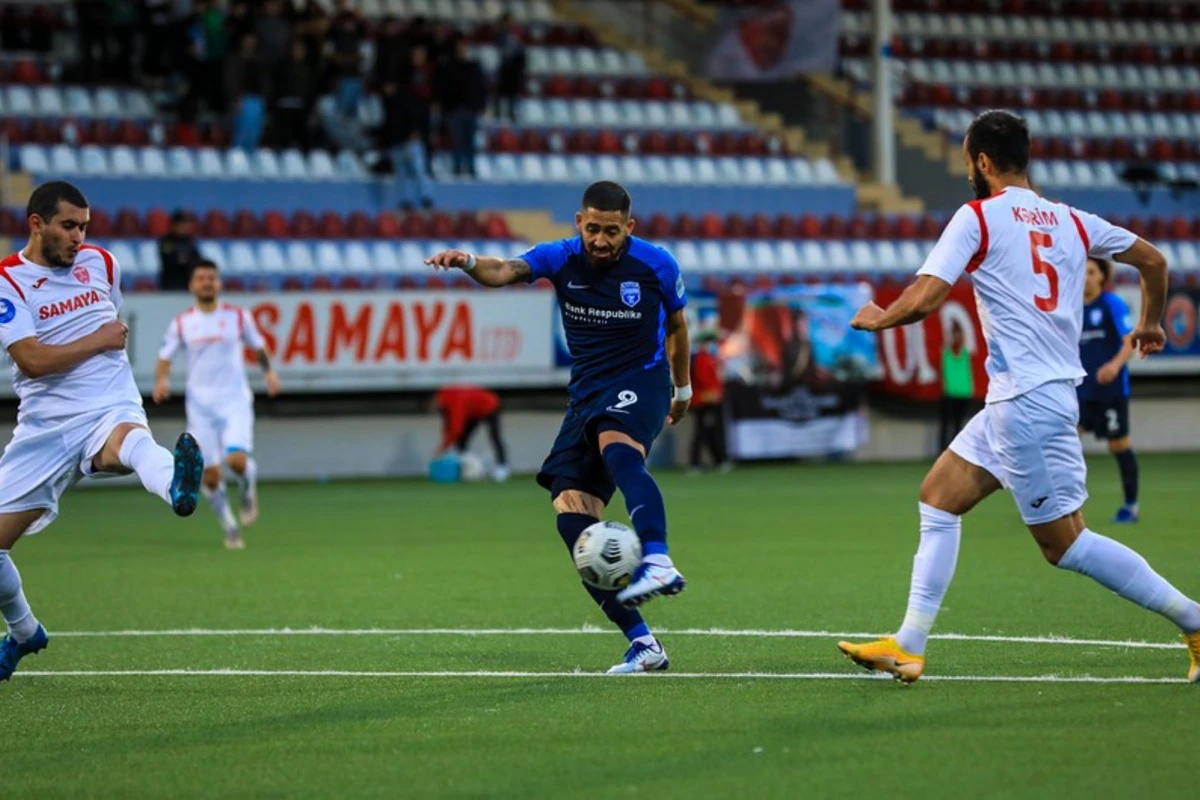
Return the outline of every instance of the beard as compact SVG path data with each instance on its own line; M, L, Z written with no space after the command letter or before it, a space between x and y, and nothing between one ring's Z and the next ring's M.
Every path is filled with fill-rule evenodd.
M991 196L992 192L990 187L987 182L985 177L980 171L976 170L970 177L969 181L972 187L977 199L982 200Z

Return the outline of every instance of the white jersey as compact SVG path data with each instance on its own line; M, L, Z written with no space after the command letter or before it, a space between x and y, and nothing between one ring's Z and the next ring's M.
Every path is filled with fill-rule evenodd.
M989 378L988 403L1011 399L1051 381L1079 382L1085 375L1079 355L1087 256L1105 259L1129 249L1138 239L1134 234L1090 214L1042 198L1032 190L1010 187L991 197L966 204L957 211L918 273L955 283L965 271L971 275L988 352L986 367Z
M107 322L116 321L121 303L119 264L109 251L83 244L70 268L52 268L35 264L18 252L0 261L0 340L6 350L18 341L33 337L45 345L65 345L92 333ZM126 351L116 350L93 355L67 371L38 378L24 375L14 361L12 368L13 387L19 399L18 420L48 420L75 417L126 404L142 405Z
M187 377L186 395L189 403L198 403L210 408L225 406L231 402L249 401L253 398L246 376L244 347L260 350L265 348L265 341L249 313L242 308L223 303L209 313L193 307L177 315L167 329L159 354L159 359L170 360L182 347L187 355Z

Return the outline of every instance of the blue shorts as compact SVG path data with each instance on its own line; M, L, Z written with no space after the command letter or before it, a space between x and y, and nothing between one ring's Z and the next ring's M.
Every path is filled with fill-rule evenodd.
M663 428L670 410L671 390L669 374L665 370L653 369L623 378L581 400L571 402L555 442L537 477L537 482L555 497L563 491L576 490L595 496L607 504L611 499L616 489L599 449L598 440L600 431L613 430L625 433L643 446L648 454L654 441Z

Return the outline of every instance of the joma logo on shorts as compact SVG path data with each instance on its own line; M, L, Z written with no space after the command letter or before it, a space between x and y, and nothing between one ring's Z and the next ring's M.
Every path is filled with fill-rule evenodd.
M62 301L39 307L39 319L46 320L68 313L76 311L99 302L103 299L97 290L91 290Z

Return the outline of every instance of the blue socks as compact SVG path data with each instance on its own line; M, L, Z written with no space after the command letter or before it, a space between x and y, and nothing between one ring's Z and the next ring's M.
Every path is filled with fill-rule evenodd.
M1119 467L1126 506L1135 507L1138 501L1138 465L1134 452L1131 449L1114 454Z
M618 442L605 448L602 455L610 474L625 500L632 524L642 543L644 556L664 555L668 553L666 541L667 534L665 506L661 492L653 478L647 470L642 454L634 447Z
M650 635L650 630L637 610L626 608L616 600L616 592L601 590L584 583L584 587L603 612L627 637L630 641ZM557 529L567 547L569 552L573 552L573 548L578 538L585 529L600 521L591 515L572 513L562 513L557 516Z

